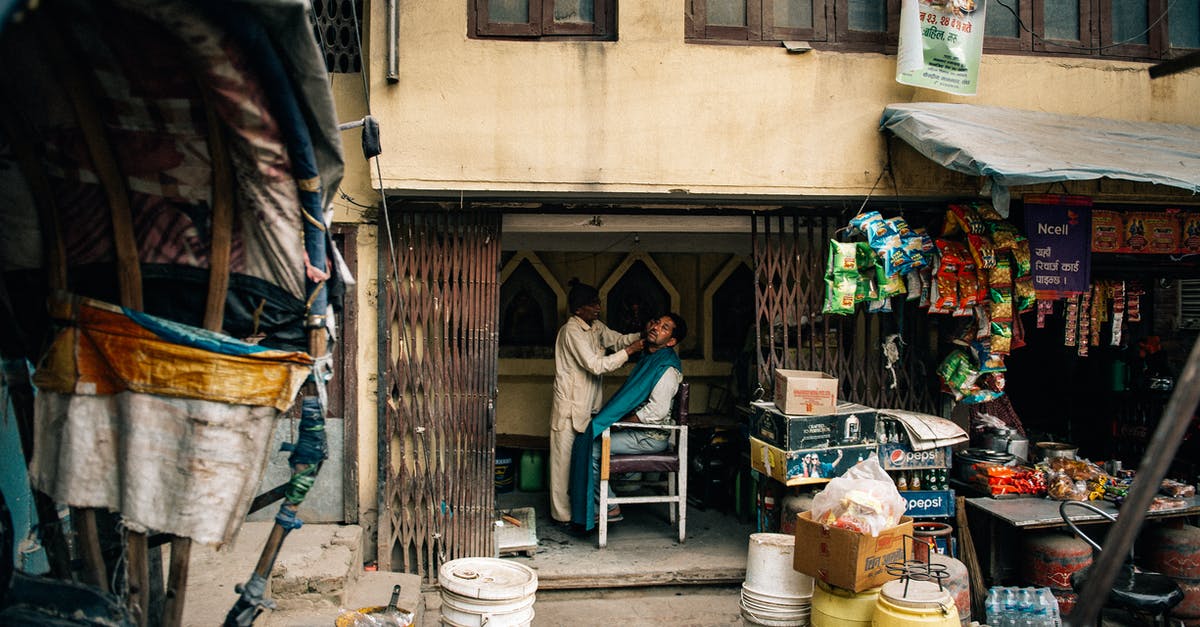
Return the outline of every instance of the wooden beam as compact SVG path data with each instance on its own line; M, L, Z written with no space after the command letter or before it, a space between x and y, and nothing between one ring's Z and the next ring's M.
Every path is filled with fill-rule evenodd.
M182 619L190 560L191 540L187 538L175 537L171 541L169 576L165 594L165 602L162 620L163 627L178 627L183 624Z
M204 102L208 128L208 144L213 174L212 190L213 194L212 231L210 250L210 274L203 328L220 332L222 325L229 280L234 208L234 182L230 160L225 144L222 125L209 98L205 97Z
M145 533L129 531L126 538L126 548L128 593L127 603L132 613L135 624L139 627L147 627L149 612L149 563L147 537Z
M1185 71L1193 68L1200 67L1200 51L1194 51L1183 56L1150 66L1149 70L1149 74L1152 79L1170 75Z

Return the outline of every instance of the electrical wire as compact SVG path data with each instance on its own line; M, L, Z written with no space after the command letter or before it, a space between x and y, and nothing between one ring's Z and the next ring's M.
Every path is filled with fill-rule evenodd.
M1071 45L1047 39L1030 28L1022 21L1019 15L1011 6L1000 0L995 0L995 2L1006 9L1016 18L1019 29L1029 33L1034 38L1048 45L1068 49L1091 52L1097 52L1135 42L1155 28L1167 15L1177 0L1171 0L1165 10L1140 33L1121 41L1096 47Z

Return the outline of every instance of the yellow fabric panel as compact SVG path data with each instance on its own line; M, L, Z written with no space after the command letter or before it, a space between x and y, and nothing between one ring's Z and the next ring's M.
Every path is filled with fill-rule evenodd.
M165 341L109 306L88 301L77 301L71 312L73 326L60 331L33 378L39 388L70 394L107 395L127 390L158 395L258 406L271 406L283 412L290 406L311 369L312 359L303 352L267 351L244 356L228 355Z

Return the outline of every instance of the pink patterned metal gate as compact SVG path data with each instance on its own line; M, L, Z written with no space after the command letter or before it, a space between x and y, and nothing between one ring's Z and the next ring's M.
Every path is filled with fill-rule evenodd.
M867 314L862 304L853 315L822 315L825 288L824 277L829 242L847 221L832 215L809 215L761 214L754 216L752 233L755 288L758 382L769 393L772 387L774 369L781 368L824 371L840 378L839 398L879 408L899 408L938 414L935 373L936 331L928 316L909 301L894 299L899 311L885 314ZM897 361L889 362L890 344L895 345Z
M428 582L436 581L438 565L451 559L493 555L494 463L494 403L496 395L498 280L500 214L457 210L415 211L394 212L392 246L381 244L380 281L386 288L381 295L380 335L387 338L380 360L379 503L378 568L420 574Z

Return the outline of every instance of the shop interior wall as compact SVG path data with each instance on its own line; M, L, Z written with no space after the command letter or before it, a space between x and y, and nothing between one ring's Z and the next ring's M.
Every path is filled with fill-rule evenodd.
M730 333L744 338L749 327L713 328L711 312L715 289L744 275L729 270L750 263L747 255L735 248L721 252L667 252L661 248L693 248L692 234L650 234L637 236L639 243L633 245L634 233L605 236L624 241L626 250L593 250L598 245L607 246L611 239L592 240L590 245L582 244L580 250L506 250L502 256L502 267L512 261L533 260L544 265L550 287L564 299L572 277L605 291L629 272L643 273L647 267L676 304L671 306L688 322L689 334L680 348L685 378L691 385L691 413L708 413L726 410L733 383L733 361L704 351L714 338ZM534 448L545 448L549 433L549 419L554 373L553 337L540 346L510 347L502 342L499 365L496 429L501 444L506 443ZM738 300L746 310L746 323L752 325L753 289L748 280L743 287L729 287L741 295ZM605 377L605 398L610 397L633 367L629 364ZM621 316L620 307L607 301L605 294L601 319L616 327ZM556 333L569 314L556 306L553 321L546 326ZM506 324L506 311L501 310L501 326ZM749 235L742 246L748 253ZM574 238L586 242L585 235ZM502 286L502 303L506 289Z

